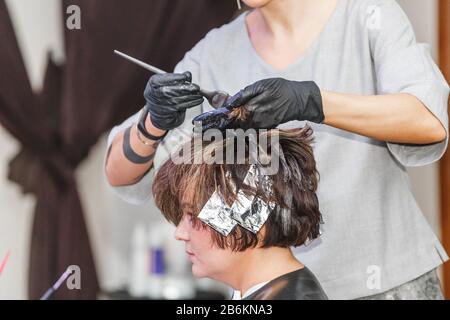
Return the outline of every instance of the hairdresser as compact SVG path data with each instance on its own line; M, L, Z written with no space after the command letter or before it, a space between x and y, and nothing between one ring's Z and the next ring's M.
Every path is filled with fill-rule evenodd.
M238 126L258 128L288 128L305 126L305 120L313 127L315 135L314 151L321 179L317 194L324 219L321 238L294 250L295 255L316 274L326 293L331 299L443 299L435 269L448 259L447 254L427 223L413 196L405 167L428 165L440 159L446 149L448 124L447 107L449 88L425 45L417 43L410 22L398 4L392 0L244 0L249 8L230 23L212 31L192 49L176 67L174 73L151 77L145 90L146 108L113 129L109 136L105 170L109 183L123 198L132 203L142 203L150 197L153 163L156 167L182 142L191 137L193 118L204 112L213 110L200 94L199 87L210 90L223 90L235 95L227 101L229 106L246 106L251 118Z

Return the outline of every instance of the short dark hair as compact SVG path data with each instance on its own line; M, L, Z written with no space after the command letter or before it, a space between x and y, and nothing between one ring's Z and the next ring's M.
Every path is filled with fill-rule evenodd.
M178 225L184 214L191 214L196 228L205 228L209 227L196 217L215 190L216 190L229 206L236 199L236 189L230 185L230 180L246 194L252 194L259 197L264 201L271 201L277 204L276 208L271 212L262 232L255 234L238 225L233 230L227 237L211 229L214 243L221 248L230 248L234 251L243 251L249 248L260 246L264 248L271 247L282 247L299 246L318 237L320 233L319 229L322 222L318 199L316 193L319 177L311 145L313 141L312 130L308 125L303 128L285 130L273 129L265 132L269 138L276 134L285 160L284 165L279 167L278 173L268 176L272 183L273 191L269 196L261 191L259 187L253 188L242 183L251 164L196 164L192 162L188 164L175 164L171 158L165 162L155 175L153 186L153 193L156 205L168 221ZM292 203L286 203L285 196L289 191L292 195ZM284 216L288 211L287 224ZM194 137L189 143L193 146ZM280 210L288 207L290 211ZM212 143L202 142L207 145Z

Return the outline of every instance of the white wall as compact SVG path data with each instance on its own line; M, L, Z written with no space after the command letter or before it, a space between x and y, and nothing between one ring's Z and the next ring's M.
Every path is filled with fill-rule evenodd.
M413 191L418 202L426 217L436 234L440 237L440 216L438 164L417 168L412 168L408 169L411 178ZM438 47L438 36L437 1L431 0L399 0L400 5L404 8L413 25L416 35L418 41L429 43L431 51L435 60L437 59Z
M76 173L100 280L103 287L114 288L125 284L128 278L128 240L134 225L137 221L153 222L161 219L152 206L148 205L137 207L126 204L113 195L105 183L102 172L102 165L106 137L103 137L92 150L88 158L81 164ZM34 203L33 196L23 197L18 186L7 180L7 162L19 151L19 144L0 126L0 144L2 148L0 155L0 260L7 250L11 250L11 257L0 279L0 299L26 299L29 243ZM33 88L38 90L42 87L43 73L45 69L45 51L50 48L59 62L63 60L62 20L59 0L7 0L19 40ZM437 165L410 170L415 194L422 209L435 230L439 232L439 219L437 173ZM431 43L433 50L436 54L436 0L400 0L401 4L405 9L413 22L419 40Z
M8 181L7 179L8 169L7 165L9 161L19 150L19 145L0 125L0 144L2 151L0 154L0 262L9 250L11 250L10 258L0 278L0 300L12 298L15 299L22 299L26 297L26 281L28 270L28 257L32 218L32 212L35 202L32 196L22 197L19 186Z

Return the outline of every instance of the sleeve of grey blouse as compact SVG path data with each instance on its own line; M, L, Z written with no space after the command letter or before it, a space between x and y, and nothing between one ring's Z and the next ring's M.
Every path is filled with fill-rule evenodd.
M154 168L158 169L165 161L169 159L170 154L175 151L186 141L191 137L193 131L192 118L201 112L203 106L198 106L186 111L186 119L182 126L170 131L162 142L158 146L154 159ZM119 197L132 204L138 205L142 204L151 199L151 192L153 176L155 170L150 170L135 184L123 186L110 186ZM184 59L177 64L174 71L176 73L181 73L185 71L191 71L194 83L200 83L199 74L199 65L192 55L192 50L185 55ZM104 158L104 169L106 162L110 147L116 135L138 121L140 113L139 112L130 117L121 124L113 128L108 136L107 151Z
M448 142L448 115L447 110L449 91L449 87L441 72L432 58L428 45L417 43L412 26L406 15L396 1L392 0L372 1L371 8L366 8L365 23L369 33L370 45L375 67L378 94L406 93L417 97L443 125L447 133L447 138L443 142L425 145L418 145L391 143L387 143L388 148L393 155L402 165L411 167L427 165L440 159L446 150Z

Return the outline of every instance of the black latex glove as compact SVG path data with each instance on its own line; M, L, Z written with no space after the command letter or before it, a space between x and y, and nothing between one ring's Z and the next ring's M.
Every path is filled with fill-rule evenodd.
M187 109L200 105L203 101L203 97L200 93L200 88L196 84L192 84L192 76L190 72L186 72L182 74L169 73L153 75L148 82L144 94L151 119L153 125L159 129L164 130L170 130L178 127L184 122Z
M201 115L195 118L194 121L201 121L203 130L211 128L227 129L228 128L242 128L269 129L277 127L280 124L293 120L305 120L317 123L322 123L324 118L321 93L318 87L314 82L310 81L303 82L291 81L280 78L272 78L259 81L246 87L237 94L229 99L224 108L212 111ZM230 119L228 115L232 109L243 105L249 113L246 121L242 121Z

